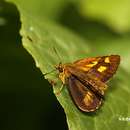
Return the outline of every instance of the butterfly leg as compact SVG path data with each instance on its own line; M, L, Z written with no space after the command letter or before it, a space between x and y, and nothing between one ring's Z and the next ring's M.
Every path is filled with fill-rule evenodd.
M56 93L54 94L58 96L61 92L64 87L64 84L62 84L60 88L57 92L53 92Z

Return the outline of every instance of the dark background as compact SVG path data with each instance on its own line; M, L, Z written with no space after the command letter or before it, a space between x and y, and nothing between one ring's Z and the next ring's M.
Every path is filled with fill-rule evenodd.
M34 61L30 54L22 47L21 38L19 34L19 30L21 25L20 23L19 14L16 8L13 4L5 3L7 2L0 1L0 9L2 6L2 10L0 10L0 130L49 130L53 129L60 130L67 129L66 118L62 108L56 99L52 91L52 87L44 78L40 70L35 67Z

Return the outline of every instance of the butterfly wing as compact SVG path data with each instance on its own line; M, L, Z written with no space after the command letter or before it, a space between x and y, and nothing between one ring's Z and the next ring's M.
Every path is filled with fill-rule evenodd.
M68 89L73 100L77 107L81 110L85 112L89 112L94 111L99 108L99 105L100 107L102 101L101 97L99 97L96 95L80 82L78 79L71 75L68 79L67 83L68 85Z
M98 61L102 58L100 57L94 57L90 58L87 58L78 60L73 63L74 66L81 69L82 70L86 72L98 63Z
M77 68L72 66L68 66L67 70L76 78L82 83L90 90L94 92L94 94L96 94L100 96L101 97L103 97L104 93L104 92L107 88L108 87L107 84L98 79L99 78L95 76L90 73L87 73Z
M89 89L93 91L95 93L96 93L102 97L104 95L104 91L107 89L107 85L105 83L109 78L113 76L113 75L116 71L120 62L120 56L116 55L110 55L112 56L107 56L99 57L95 58L95 60L92 58L92 61L90 57L89 62L87 62L87 59L82 60L74 63L76 64L74 65L68 66L68 70L84 84L87 85L87 83L90 87ZM85 66L87 66L88 66L88 63L94 63L94 61L95 61L95 65L92 66L94 67L90 67L89 70L86 71ZM85 65L85 61L86 61L86 65ZM78 64L78 66L75 65ZM89 68L87 67L86 67L87 69ZM97 60L97 64L96 62Z
M106 56L100 59L97 65L93 66L90 70L89 68L88 74L94 77L96 77L103 82L105 82L109 80L115 73L119 65L120 61L120 56L116 55L112 55L108 57Z
M105 56L101 57L89 58L84 59L74 62L74 66L79 69L85 72L87 72L86 75L91 74L91 76L96 77L103 82L105 82L111 78L116 71L119 65L120 61L120 56L118 55L113 55L109 56Z

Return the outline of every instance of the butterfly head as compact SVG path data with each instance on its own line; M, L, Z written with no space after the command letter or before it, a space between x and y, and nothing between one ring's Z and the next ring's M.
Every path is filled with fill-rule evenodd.
M59 71L59 77L63 83L64 85L66 83L66 79L72 74L68 71L68 64L64 64L60 63L54 67Z
M54 67L61 73L63 72L64 67L62 63L60 62L59 64Z
M63 83L64 85L65 83L65 78L64 65L60 62L59 64L54 67L59 71L59 77Z

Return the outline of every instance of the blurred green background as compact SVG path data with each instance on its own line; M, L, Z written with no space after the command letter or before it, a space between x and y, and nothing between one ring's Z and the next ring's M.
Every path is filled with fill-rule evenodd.
M63 110L56 99L52 91L52 87L44 78L40 70L35 67L34 61L30 54L22 47L21 38L19 32L21 25L18 11L15 5L6 2L2 0L0 0L0 130L10 130L8 129L17 130L51 130L49 129L63 130L67 129L66 118ZM38 13L42 10L40 15L42 15L47 19L54 21L78 34L78 35L87 40L93 45L94 54L103 54L108 53L111 48L112 43L116 49L111 52L120 53L124 56L125 61L122 65L129 73L130 71L127 67L130 62L129 58L130 58L129 52L130 42L130 37L129 28L130 23L129 16L130 15L129 10L123 10L129 3L124 4L122 9L118 4L115 9L118 14L112 15L113 12L108 12L113 16L109 17L103 17L101 9L98 13L98 10L92 11L92 4L96 4L96 2L90 4L88 0L87 6L86 8L85 3L72 0L55 0L51 2L44 0L39 4L39 9L40 10L35 10L35 2L36 1L32 0L28 8L29 11L31 6L34 10L34 15ZM118 46L124 44L125 51L121 52L123 46ZM123 13L118 12L118 7L122 12ZM107 46L104 49L104 43ZM126 14L123 19L122 15ZM112 1L109 2L113 5ZM115 19L115 15L118 16ZM119 3L122 5L122 2ZM87 8L88 10L84 10Z

